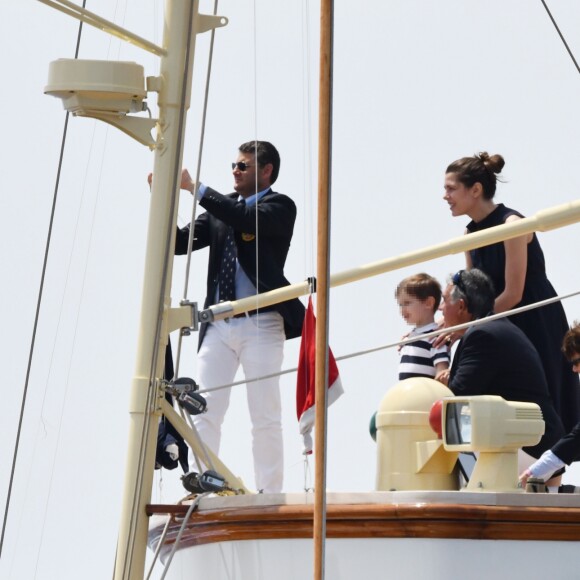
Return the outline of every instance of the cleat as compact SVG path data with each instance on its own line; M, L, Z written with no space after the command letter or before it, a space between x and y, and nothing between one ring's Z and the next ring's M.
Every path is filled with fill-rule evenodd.
M560 485L558 489L558 493L565 493L569 494L580 493L580 487L569 484L562 484L564 485Z
M539 478L534 478L530 477L527 481L525 491L528 493L548 493L547 487L543 479Z

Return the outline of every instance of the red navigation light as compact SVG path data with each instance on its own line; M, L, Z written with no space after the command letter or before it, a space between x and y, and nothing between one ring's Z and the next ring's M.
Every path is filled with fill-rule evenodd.
M442 411L443 401L439 400L434 402L431 408L429 415L429 424L432 429L437 435L440 440L442 437Z

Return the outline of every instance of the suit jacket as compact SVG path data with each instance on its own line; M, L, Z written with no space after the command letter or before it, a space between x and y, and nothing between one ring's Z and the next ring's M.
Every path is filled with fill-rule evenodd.
M574 461L580 459L580 423L578 423L572 430L571 432L564 436L561 440L556 443L552 449L552 452L560 459L569 465Z
M461 339L454 357L450 373L449 387L457 396L488 395L498 395L509 401L531 402L540 405L545 423L545 433L537 446L524 448L526 452L536 458L556 443L564 433L563 425L553 406L540 358L535 348L522 331L507 319L503 318L469 329Z
M185 473L189 470L188 459L188 446L183 438L166 417L163 415L159 421L156 451L155 469L162 467L171 470L180 465ZM164 379L170 382L174 377L174 368L172 354L171 342L169 340L165 350L165 360ZM173 459L167 451L167 445L176 444L178 448L178 459ZM166 392L165 397L169 404L173 405L173 398L170 394Z
M289 285L283 271L291 241L297 212L294 202L287 196L270 190L254 205L247 207L244 201L238 201L238 193L223 195L208 187L199 203L206 211L195 220L193 251L209 246L209 259L207 279L207 291L204 308L207 308L215 303L215 299L224 244L228 226L233 227L239 265L260 293ZM293 299L271 307L282 315L287 340L301 335L305 309L299 299ZM186 254L190 225L177 230L175 253ZM201 345L207 326L204 322L200 328L199 345Z

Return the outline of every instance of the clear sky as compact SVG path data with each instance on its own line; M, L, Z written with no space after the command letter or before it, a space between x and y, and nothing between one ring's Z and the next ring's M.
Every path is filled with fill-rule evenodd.
M539 1L394 0L356 3L336 2L331 270L337 272L462 235L467 218L452 218L442 197L444 168L454 159L483 150L505 156L504 180L496 199L530 216L543 208L579 198L580 77ZM124 134L90 119L70 118L55 221L4 552L0 566L1 578L74 579L108 578L113 567L128 430L128 396L134 367L149 199L146 177L152 166L153 154ZM3 135L0 181L0 261L4 418L0 427L0 496L4 507L25 375L64 122L60 101L43 95L50 60L74 56L78 23L35 1L0 3ZM201 179L224 193L233 189L229 166L240 143L255 137L274 142L282 154L282 167L276 189L294 198L300 211L286 271L289 280L301 281L313 274L316 184L318 3L271 0L221 0L218 9L231 23L217 32ZM339 364L346 393L329 411L328 488L337 491L363 491L375 488L375 446L368 434L368 422L387 389L396 382L397 352L389 350ZM331 291L331 344L337 356L395 341L406 331L392 294L399 279L422 269L443 280L464 264L459 254ZM161 0L88 0L87 7L153 41L161 43ZM540 235L550 278L560 293L578 291L577 254L579 225ZM253 483L248 417L243 388L235 392L224 430L222 459L252 487ZM283 377L286 490L304 489L304 468L294 406L295 376ZM146 75L158 74L158 58L85 26L80 51L80 58L132 60L144 64ZM193 172L197 161L202 98L209 35L198 39L192 106L188 120L185 163ZM574 53L580 57L580 5L574 0L548 2ZM184 495L175 470L155 479L154 502L172 502ZM188 298L203 303L207 253L194 257ZM182 373L195 376L195 336L184 343ZM184 257L174 262L173 302L183 298ZM296 366L299 343L287 342L284 368ZM189 222L191 198L183 193L179 223ZM564 303L570 319L580 318L580 298ZM214 3L201 1L202 12L211 12Z

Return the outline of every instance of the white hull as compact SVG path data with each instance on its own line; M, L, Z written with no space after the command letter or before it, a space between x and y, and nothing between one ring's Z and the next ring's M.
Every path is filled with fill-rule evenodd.
M361 580L371 578L452 580L456 578L469 579L489 578L510 580L548 578L555 573L560 580L577 579L579 574L580 545L575 542L534 542L532 550L529 541L513 541L407 538L370 538L366 539L327 539L325 556L326 576L329 580ZM248 580L304 580L312 577L313 563L313 542L307 539L281 540L262 540L222 542L178 551L166 576L167 580L179 580L200 578Z
M440 579L467 578L524 579L543 578L556 572L560 579L578 578L580 550L580 495L470 493L462 492L379 492L364 494L329 494L325 563L328 580L356 580L364 578L414 578ZM295 537L308 534L311 521L312 494L202 499L199 511L194 513L171 563L166 579L205 578L247 580L303 580L312 576L314 547L311 537ZM150 546L156 546L165 522L165 517L154 516L150 531ZM167 561L180 524L171 525L167 543L161 551L162 560Z

